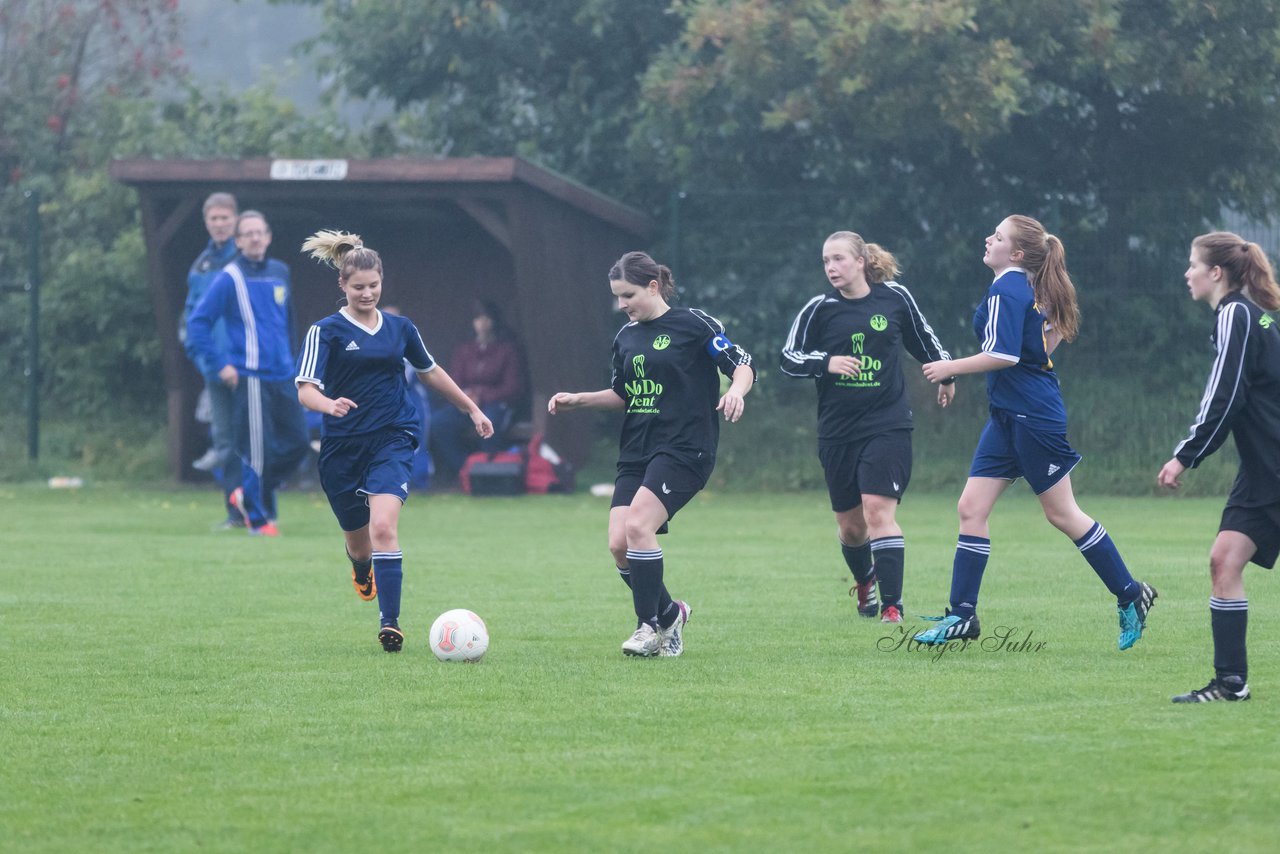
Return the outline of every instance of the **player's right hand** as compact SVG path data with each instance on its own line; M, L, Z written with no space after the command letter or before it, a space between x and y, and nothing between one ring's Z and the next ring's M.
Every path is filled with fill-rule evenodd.
M861 364L860 359L852 356L841 356L832 356L828 363L828 372L834 374L852 377L856 376L861 370Z
M357 404L349 399L344 397L331 400L328 414L334 417L340 418L346 415L351 409L358 408Z
M578 402L578 395L572 393L560 392L552 396L548 402L548 412L555 415L559 409L568 410L574 408Z

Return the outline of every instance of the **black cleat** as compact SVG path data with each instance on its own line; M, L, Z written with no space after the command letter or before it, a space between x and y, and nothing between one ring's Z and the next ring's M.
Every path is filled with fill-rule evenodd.
M858 583L850 589L850 596L856 599L858 615L868 618L876 618L880 613L876 587L877 581L877 576L873 573L866 582Z
M1172 697L1172 703L1199 703L1217 701L1245 701L1251 698L1248 686L1243 677L1235 675L1212 679L1209 684L1203 688Z
M401 651L404 637L400 629L395 625L390 625L381 627L378 635L378 639L386 653L397 653Z

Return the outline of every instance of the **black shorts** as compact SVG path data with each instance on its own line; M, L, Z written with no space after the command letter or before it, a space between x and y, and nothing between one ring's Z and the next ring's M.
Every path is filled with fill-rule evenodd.
M819 458L822 464L833 511L839 513L861 506L863 494L891 497L900 500L909 483L912 465L911 430L894 430L857 441L819 448Z
M662 503L670 519L705 486L713 467L713 463L705 466L692 466L667 454L657 454L647 463L619 463L611 507L629 506L641 486L647 487Z
M1262 507L1242 507L1229 505L1224 509L1218 531L1231 531L1244 534L1252 540L1257 548L1251 562L1268 569L1273 568L1280 553L1280 503Z

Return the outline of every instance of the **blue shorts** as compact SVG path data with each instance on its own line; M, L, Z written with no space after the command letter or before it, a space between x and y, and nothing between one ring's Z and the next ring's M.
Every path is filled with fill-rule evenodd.
M397 496L402 502L408 498L408 487L417 443L410 433L401 429L388 429L372 434L349 438L327 437L323 439L318 464L321 485L327 496L331 507L342 529L349 532L360 529L369 523L368 495L387 494Z
M889 431L856 441L820 447L818 453L823 468L832 510L838 514L861 506L863 494L895 498L900 502L909 482L912 469L911 430L902 429Z
M629 506L641 486L647 487L662 503L670 519L705 486L712 470L712 465L694 467L673 457L663 454L657 454L647 463L619 463L611 507Z
M1013 480L1024 476L1036 495L1043 494L1069 474L1082 458L1070 445L1064 432L1048 432L1032 429L1015 416L1003 411L992 411L975 450L968 477L986 477Z

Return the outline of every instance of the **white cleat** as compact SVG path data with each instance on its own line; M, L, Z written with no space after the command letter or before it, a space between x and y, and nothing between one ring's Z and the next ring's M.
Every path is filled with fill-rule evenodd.
M622 650L626 655L644 657L651 657L659 654L660 644L660 638L658 633L650 623L641 623L632 636L622 644Z

